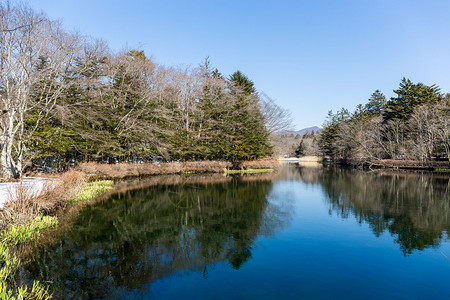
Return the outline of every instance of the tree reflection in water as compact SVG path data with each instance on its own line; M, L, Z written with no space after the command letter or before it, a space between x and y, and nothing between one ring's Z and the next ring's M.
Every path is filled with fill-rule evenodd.
M237 270L251 258L256 239L261 235L269 235L284 225L289 216L283 204L268 200L268 195L273 186L270 180L258 181L242 180L235 178L222 183L212 184L197 183L173 185L158 185L113 196L110 200L82 211L76 223L59 243L35 253L31 263L27 266L22 277L52 282L52 288L56 297L67 298L86 298L111 297L126 294L128 291L150 293L144 289L152 282L182 271L202 272L204 276L208 276L208 270L220 262L228 263Z
M110 298L131 296L146 297L151 293L152 282L186 272L197 272L206 277L213 267L223 263L237 270L251 259L260 236L270 236L288 224L293 209L291 196L284 196L291 192L279 189L284 186L298 188L302 194L304 186L301 182L314 185L314 193L322 193L331 214L336 214L341 218L355 217L358 222L368 223L376 237L387 231L393 236L406 256L415 251L439 245L447 236L450 225L449 178L426 174L403 174L375 172L365 172L335 168L310 168L294 166L281 168L277 177L270 175L237 178L209 175L202 177L202 182L197 181L199 177L168 176L139 181L139 188L131 191L127 185L125 191L102 203L89 207L82 211L74 225L57 244L36 252L20 276L26 283L31 279L51 282L56 298ZM294 242L282 242L278 246L297 252L299 243L293 235ZM284 257L278 257L271 262L271 270L284 271L275 267L285 265ZM300 250L298 257L293 255L300 265L305 266L302 255ZM294 181L292 185L279 185L273 190L278 181ZM268 274L271 281L277 282L277 274ZM280 289L287 282L281 280ZM296 268L289 272L302 272ZM304 270L315 271L316 267Z
M385 172L381 171L373 172L365 172L354 170L347 170L335 167L323 168L312 168L299 167L285 171L297 174L285 174L289 177L297 177L307 183L321 185L330 209L330 215L333 211L343 219L353 215L360 222L367 222L376 236L380 236L383 232L388 231L393 235L405 255L410 254L415 250L422 250L429 247L438 246L443 238L447 238L450 227L450 179L445 176L426 174Z

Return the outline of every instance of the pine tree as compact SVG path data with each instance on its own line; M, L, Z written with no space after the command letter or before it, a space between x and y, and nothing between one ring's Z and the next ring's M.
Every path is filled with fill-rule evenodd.
M435 103L441 100L442 98L439 87L435 85L428 86L421 83L414 84L410 79L403 78L398 90L393 91L398 95L387 102L384 116L386 120L394 119L407 120L413 111L418 105L428 103Z
M337 150L335 146L335 142L338 137L340 126L346 122L350 121L350 115L347 109L343 108L335 114L330 110L328 113L327 119L323 125L323 129L320 136L319 141L319 146L325 155L330 156L334 158L337 154Z
M386 105L386 98L385 96L380 90L376 90L371 96L369 99L369 102L365 105L364 110L365 108L365 113L369 118L382 115L384 113Z
M241 71L238 70L232 74L228 79L232 87L241 89L244 94L248 95L255 94L256 92L256 88L255 90L254 84L248 77L241 72Z

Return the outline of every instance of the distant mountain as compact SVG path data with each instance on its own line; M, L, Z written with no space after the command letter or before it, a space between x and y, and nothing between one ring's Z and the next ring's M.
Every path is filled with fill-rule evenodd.
M295 135L299 135L303 136L306 133L310 133L315 132L313 133L318 133L323 130L322 129L322 128L315 126L307 128L306 128L295 131L284 130L277 133L282 136Z

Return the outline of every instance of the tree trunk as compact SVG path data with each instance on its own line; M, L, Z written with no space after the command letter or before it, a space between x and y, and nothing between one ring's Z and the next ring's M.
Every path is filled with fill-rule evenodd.
M6 138L1 148L1 161L3 178L4 180L8 180L12 178L20 178L21 172L21 171L17 166L13 158L12 153L12 139L8 138Z
M20 170L18 170L13 155L13 145L17 130L17 124L14 128L15 111L14 111L8 113L3 116L2 125L2 130L0 138L1 156L1 161L3 178L6 180L13 178L20 178Z

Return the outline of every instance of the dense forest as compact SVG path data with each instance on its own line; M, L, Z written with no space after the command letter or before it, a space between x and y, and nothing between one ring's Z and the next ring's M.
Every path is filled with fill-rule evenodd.
M239 70L228 76L222 75L217 68L213 68L208 58L198 67L175 68L158 65L139 49L128 49L117 53L111 50L105 42L65 31L60 23L50 20L42 13L36 13L24 4L0 4L0 136L2 172L5 179L20 176L24 168L34 161L49 162L63 167L82 160L94 160L102 162L139 161L162 157L168 160L215 159L224 159L233 161L263 157L272 153L268 138L269 134L287 126L291 120L289 114L264 94L258 93L253 82Z
M403 78L398 89L393 92L397 95L389 100L377 89L365 105L358 105L353 114L344 108L334 114L330 111L319 140L319 144L324 154L336 160L343 160L358 164L369 164L380 159L407 159L425 162L433 160L448 160L450 156L450 94L442 94L439 87L435 85L428 86L422 83L414 83L409 79Z

